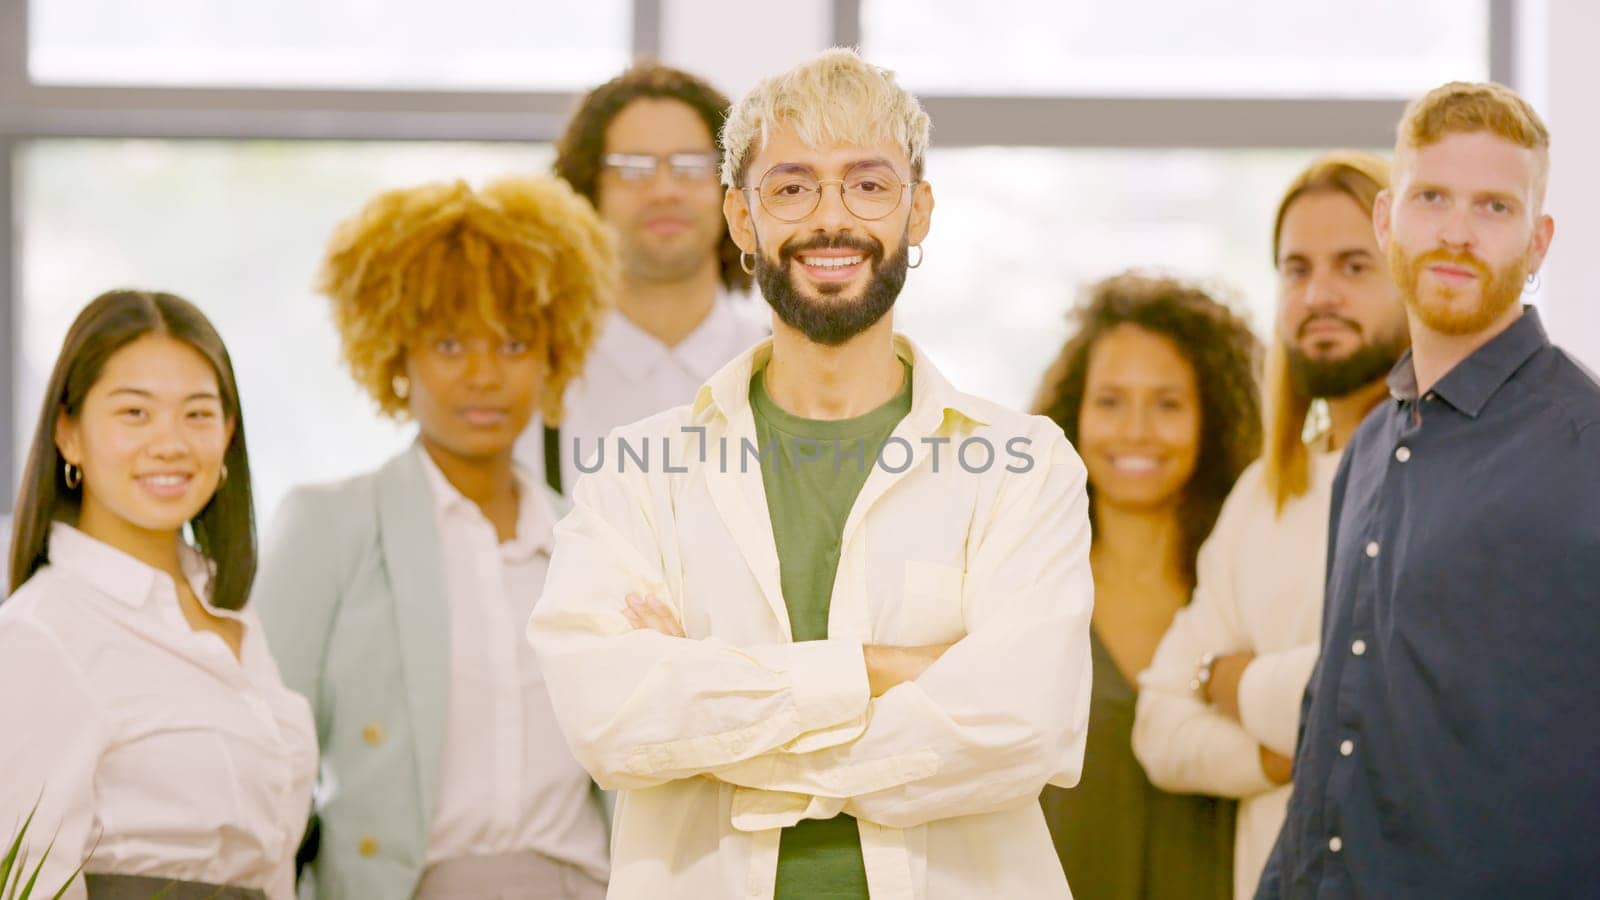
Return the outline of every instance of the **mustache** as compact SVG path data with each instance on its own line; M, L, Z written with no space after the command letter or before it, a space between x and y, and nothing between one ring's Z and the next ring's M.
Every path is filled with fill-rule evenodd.
M1300 324L1296 334L1296 339L1303 338L1307 329L1312 325L1319 322L1335 322L1341 324L1355 332L1359 335L1363 333L1361 326L1353 320L1331 313L1323 313L1309 317Z
M1431 265L1446 265L1470 270L1481 279L1487 280L1491 273L1489 265L1470 252L1436 249L1427 252L1415 258L1412 264L1414 276Z
M854 237L846 234L820 235L801 241L788 241L779 247L778 256L780 263L786 265L799 253L814 250L833 250L850 249L860 251L870 259L875 265L882 260L884 251L882 244L874 240Z

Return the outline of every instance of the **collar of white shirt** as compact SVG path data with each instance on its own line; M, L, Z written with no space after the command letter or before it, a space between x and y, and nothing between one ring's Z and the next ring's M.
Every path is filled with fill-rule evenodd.
M140 609L159 587L173 585L169 575L108 544L87 535L67 523L57 521L52 524L47 550L51 565L73 574L99 592L133 609ZM240 613L212 606L209 595L210 565L200 551L179 540L180 565L194 594L212 615L240 620Z
M677 344L669 347L615 310L610 312L595 345L595 351L602 354L630 381L642 381L659 364L670 359L701 381L706 380L727 360L732 333L740 330L740 317L750 314L739 307L754 301L719 291L711 310L700 324Z
M553 550L553 532L556 516L547 488L531 479L522 467L514 466L514 475L518 484L519 502L516 537L500 546L501 557L508 562L526 561L542 550L547 554ZM483 519L482 512L474 503L466 498L449 481L419 442L413 451L418 454L433 497L435 512L442 519L453 516Z
M908 432L929 436L942 428L947 413L955 413L979 425L987 425L992 415L992 406L989 402L962 392L953 387L921 349L906 336L896 333L892 339L896 356L912 365L912 408L905 421ZM692 406L692 417L699 421L709 410L731 420L737 419L749 405L750 381L755 371L771 358L772 340L767 338L733 360L712 376L698 391Z

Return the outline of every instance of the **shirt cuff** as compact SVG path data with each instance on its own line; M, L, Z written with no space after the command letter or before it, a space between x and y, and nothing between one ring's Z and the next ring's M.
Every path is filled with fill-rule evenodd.
M795 642L788 645L788 666L791 680L797 723L804 732L857 723L864 714L871 696L862 645L858 642L837 640Z

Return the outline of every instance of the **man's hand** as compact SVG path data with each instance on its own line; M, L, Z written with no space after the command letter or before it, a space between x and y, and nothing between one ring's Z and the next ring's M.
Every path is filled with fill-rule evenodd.
M1206 686L1207 699L1224 715L1238 722L1240 718L1238 691L1240 682L1247 666L1255 658L1253 653L1246 652L1217 657L1213 662L1210 681Z
M682 637L686 636L673 611L661 600L652 594L641 595L635 594L628 594L625 599L624 616L635 629L650 629L671 637Z
M1259 754L1262 771L1270 781L1278 785L1290 784L1292 778L1292 759L1279 754L1263 745L1259 745Z
M916 679L953 644L943 644L912 646L867 645L863 646L871 696L878 697L899 684Z

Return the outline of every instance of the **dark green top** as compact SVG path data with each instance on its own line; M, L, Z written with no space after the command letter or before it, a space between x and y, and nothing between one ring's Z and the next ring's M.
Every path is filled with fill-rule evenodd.
M1131 738L1137 691L1123 676L1095 633L1091 631L1093 682L1084 769L1080 785L1068 790L1047 785L1041 800L1049 829L1074 896L1086 900L1231 900L1235 802L1207 796L1170 794L1152 786L1132 751Z
M857 418L824 421L799 418L779 408L764 390L764 368L751 379L750 394L757 440L762 456L762 476L780 564L780 580L794 641L825 640L844 524L883 442L911 409L911 368L906 364L903 386L891 401ZM809 819L783 831L780 843L775 900L867 900L868 892L858 830L854 818L843 814L827 820Z

